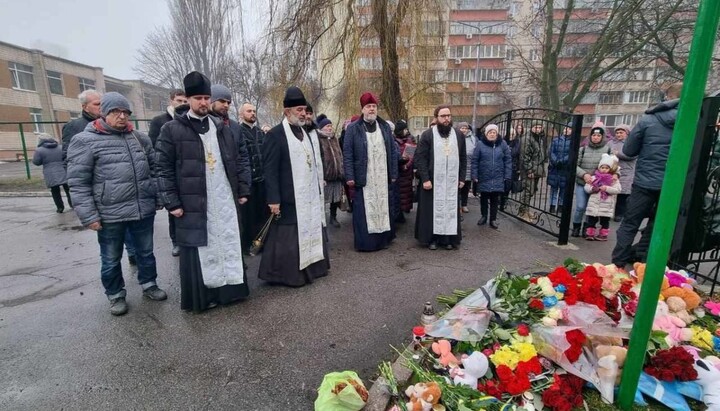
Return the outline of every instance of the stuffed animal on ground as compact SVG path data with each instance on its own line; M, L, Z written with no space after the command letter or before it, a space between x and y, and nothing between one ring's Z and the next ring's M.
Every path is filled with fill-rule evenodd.
M440 356L439 361L444 367L453 366L457 366L459 363L458 359L452 354L451 349L451 345L449 341L442 339L432 344L432 350L435 354Z
M603 377L614 378L614 385L618 385L620 383L621 371L627 357L627 350L625 347L610 345L598 345L595 349L596 356L598 357L598 365L600 366L597 371L599 377L603 380Z
M685 301L680 297L676 296L672 296L666 299L666 303L669 309L670 314L682 320L687 324L688 324L695 320L695 317L690 314L687 310L687 305Z
M669 287L661 292L661 294L666 300L672 296L676 296L682 298L685 302L688 310L692 310L699 306L701 302L701 298L696 292L691 289L680 287Z
M469 356L463 354L461 361L464 368L453 368L451 371L451 375L455 384L458 385L465 385L474 388L476 388L478 384L478 379L483 377L487 372L489 364L487 356L481 352L475 351Z
M682 320L670 314L668 306L664 301L658 301L656 313L652 328L654 330L659 330L667 333L666 341L671 346L675 346L679 343L685 341L691 341L694 332L689 328L686 328L686 323Z
M670 287L681 287L686 288L693 289L693 286L696 282L692 279L684 272L670 270L666 270L665 276L667 277L669 281Z
M422 382L408 387L405 392L410 400L406 405L409 411L431 411L434 405L438 404L440 398L442 393L438 384L434 382L423 383Z
M695 361L694 367L698 374L697 383L703 388L703 401L707 407L707 411L720 411L720 371L707 361L700 359Z
M639 283L643 283L646 267L646 263L637 263L637 262L633 265L635 273ZM667 277L663 276L662 284L661 288L661 292L665 290L670 287L669 281Z

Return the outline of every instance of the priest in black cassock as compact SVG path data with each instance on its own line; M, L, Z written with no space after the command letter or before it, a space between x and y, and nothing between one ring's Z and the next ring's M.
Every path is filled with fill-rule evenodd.
M449 250L456 249L461 241L461 229L459 215L458 190L464 186L466 167L467 162L464 135L453 127L450 108L444 104L435 109L434 114L436 125L422 133L414 157L414 161L420 180L418 190L419 194L415 230L415 237L421 244L434 251L440 245Z
M395 236L394 220L391 216L392 183L397 179L399 154L391 129L388 123L377 115L378 100L372 93L366 92L360 98L362 116L347 127L343 144L343 163L347 185L356 189L353 201L353 216L354 246L357 251L374 251L387 248Z
M287 89L284 99L284 120L268 132L263 147L264 171L266 198L270 211L276 218L270 226L265 243L259 270L259 278L270 283L299 287L312 282L316 278L326 276L329 269L324 202L324 187L323 172L319 142L315 133L309 135L304 129L307 103L301 90L294 86Z
M221 120L209 115L211 92L211 84L207 77L198 72L192 72L183 79L189 105L178 106L175 110L175 119L163 125L156 147L159 195L166 208L176 219L176 240L180 249L181 309L199 312L220 304L227 304L247 297L249 293L246 274L243 265L240 231L240 205L246 202L250 191L250 172L248 163L241 161L231 130Z

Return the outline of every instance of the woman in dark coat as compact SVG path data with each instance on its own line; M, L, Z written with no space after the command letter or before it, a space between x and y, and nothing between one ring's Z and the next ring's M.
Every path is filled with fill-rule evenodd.
M549 162L547 184L551 187L550 194L550 208L549 212L553 214L558 211L563 207L563 201L568 172L571 143L572 128L568 125L564 127L563 134L554 138L551 143L549 155Z
M481 198L481 218L477 225L483 225L487 223L489 213L489 226L494 229L498 228L496 221L500 197L511 183L512 169L511 151L506 142L499 138L497 125L491 124L485 128L485 133L481 137L473 153L471 171L472 179L478 186Z
M396 222L401 223L405 223L405 218L404 213L410 212L413 207L413 169L414 165L411 157L405 150L409 147L413 146L409 139L410 135L406 122L399 120L394 131L395 140L398 145L401 156L399 163L399 176L396 183L399 196L399 204L400 212L397 217Z
M62 157L62 148L53 137L44 133L38 134L38 146L33 156L32 162L37 166L43 166L43 175L46 186L50 189L56 208L56 213L63 213L65 207L61 195L60 187L64 188L69 206L72 208L72 204L70 194L69 187L67 183L66 172Z
M500 200L500 210L504 210L510 193L512 188L513 182L517 182L522 180L521 171L522 173L522 165L521 158L522 148L521 139L523 131L523 126L519 123L514 129L510 129L509 135L506 135L505 141L510 150L512 167L511 183L509 187L506 188Z

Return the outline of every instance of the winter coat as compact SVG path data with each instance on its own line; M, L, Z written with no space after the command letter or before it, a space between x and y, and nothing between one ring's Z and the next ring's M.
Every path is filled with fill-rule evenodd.
M635 157L630 157L623 154L623 149L625 142L614 139L609 142L610 151L618 157L619 161L619 169L620 183L622 187L621 194L629 194L631 193L634 177L637 158Z
M511 152L512 166L513 180L521 180L522 164L521 156L522 152L522 144L519 138L512 139L514 140L505 139L506 144L508 144Z
M72 137L84 131L89 123L95 120L92 116L83 110L81 116L78 118L70 121L63 126L62 131L62 160L67 167L67 153Z
M418 144L414 159L414 163L416 167L420 186L425 182L429 181L433 183L434 169L434 136L431 128L422 133ZM464 182L465 174L465 169L467 166L467 158L465 146L465 139L459 129L455 129L457 140L459 155L459 167L458 182ZM420 187L419 190L423 189Z
M153 118L150 123L148 135L154 147L160 134L161 129L164 124L174 119L170 112L170 107L168 107L167 112L159 115Z
M332 134L326 134L318 129L317 133L321 151L321 155L323 164L324 180L328 182L341 181L344 179L343 159L338 139Z
M612 185L605 191L609 194L607 198L603 200L600 192L594 193L592 192L593 188L592 184L585 184L584 188L586 193L590 194L586 208L585 215L595 217L613 217L618 193L620 195L622 187L620 181L614 179Z
M360 187L364 187L367 183L368 147L366 130L363 117L348 125L345 135L343 149L343 162L346 181L354 181L356 186ZM386 150L387 168L389 174L388 183L389 184L398 177L398 165L399 155L390 126L386 122L378 116L376 123L384 138Z
M512 174L512 160L510 148L501 138L491 142L484 136L482 136L473 153L471 166L472 170L472 179L478 181L478 191L483 192L505 192L505 180L511 180Z
M583 176L588 173L592 176L594 172L598 167L602 154L610 154L611 151L606 138L604 136L600 143L596 144L590 141L586 147L582 147L579 149L578 160L576 170L576 184L581 185L586 185Z
M82 225L88 225L94 222L111 223L140 220L155 215L157 202L157 185L155 173L154 152L150 139L143 133L134 130L130 127L123 131L116 130L108 126L101 118L88 124L85 131L72 137L67 153L68 167L67 176L75 211Z
M62 157L62 148L54 139L41 136L39 142L32 159L33 164L43 167L43 175L45 183L48 188L62 185L67 183L66 170Z
M662 186L673 130L677 115L678 100L664 102L646 111L644 115L630 133L623 148L623 154L630 157L638 156L635 171L634 184L640 187L651 190L660 190Z
M183 208L183 216L175 220L177 245L187 247L207 246L208 239L207 230L207 197L206 174L206 156L203 143L199 135L193 128L187 115L190 106L182 105L177 107L175 119L165 124L162 128L156 145L158 172L159 195L163 205L170 211ZM250 196L250 172L247 158L242 159L236 141L229 127L216 117L208 116L208 121L213 121L217 131L217 138L225 173L232 191L236 209L239 213L238 198Z
M529 133L521 139L522 149L522 164L523 170L526 175L532 172L535 178L545 177L546 149L545 151L544 132L538 136L533 136L532 133Z
M397 189L399 196L400 209L405 212L409 212L413 207L413 178L414 174L413 172L414 162L411 160L405 160L400 158L398 163L399 169L399 174L397 182ZM402 155L408 143L408 140L404 138L398 138L396 135L395 140L398 145L398 152Z
M570 137L564 135L560 135L552 140L549 155L549 160L547 184L552 187L564 187L567 180L568 171L570 171L570 167L569 160L572 141Z
M467 158L472 159L478 142L478 139L474 135L470 134L465 136L466 148L466 152ZM472 165L471 161L468 161L467 170L466 174L465 181L470 181L472 178Z
M251 127L244 123L240 123L240 128L242 132L244 142L248 153L250 163L252 182L258 184L264 182L263 173L263 165L262 148L265 138L265 134L256 126L251 128Z

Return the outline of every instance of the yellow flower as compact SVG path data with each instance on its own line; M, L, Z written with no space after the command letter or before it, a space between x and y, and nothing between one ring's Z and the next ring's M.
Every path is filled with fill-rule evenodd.
M555 295L558 300L562 300L564 297L564 293L558 292L556 292Z
M519 357L519 361L526 362L538 355L533 345L529 343L521 342L517 343L513 344L512 348L517 352Z
M714 346L712 334L709 331L698 326L693 326L690 327L693 332L693 336L690 342L695 347L706 350L712 351Z
M506 366L513 370L516 368L519 361L518 356L509 346L503 346L490 356L491 360L496 367L502 365Z

